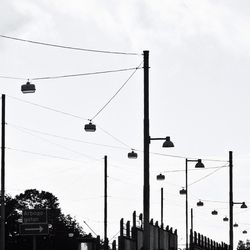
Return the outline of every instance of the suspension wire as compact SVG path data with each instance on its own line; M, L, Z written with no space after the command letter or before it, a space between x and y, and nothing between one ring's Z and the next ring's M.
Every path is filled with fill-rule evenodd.
M7 79L20 80L27 80L27 78L16 77L8 76L0 75L0 78Z
M229 167L228 165L225 165L217 167L212 167L198 168L188 169L188 173L190 171L192 171L206 170L213 169L224 168ZM160 172L162 173L172 173L179 172L183 172L186 170L184 169L180 169L178 170L170 170Z
M97 236L98 236L92 228L88 225L86 221L83 221L86 226Z
M118 94L133 76L140 67L141 66L143 62L141 62L135 69L131 75L129 77L122 85L115 93L102 108L93 116L91 120L95 119L107 106Z
M89 119L81 117L67 112L62 111L52 108L50 108L50 107L38 104L28 101L15 97L8 95L7 95L8 97L19 101L25 103L30 104L34 106L35 106L48 110L62 114L76 118L83 120L87 120L86 121Z
M34 134L33 135L34 131L33 133L28 131L25 129L17 129L22 132L30 135L34 137L36 137L49 143L58 147L60 147L76 154L81 155L91 160L99 161L99 159L93 157L83 153L73 150L67 147L57 143L51 142L51 141L40 136L38 136Z
M132 53L115 51L101 50L91 49L75 47L68 46L56 44L41 42L32 40L17 38L18 37L8 36L0 34L0 37L13 40L29 43L46 46L54 47L58 48L74 50L81 51L89 52L102 53L110 54L123 55L142 55L138 53Z
M5 148L9 150L16 151L26 153L37 155L38 155L51 158L55 158L64 160L77 162L79 162L72 159L64 157L57 156L53 155L47 154L36 152L25 150L15 148L7 147Z
M102 128L98 125L98 128L111 137L118 142L122 144L128 148L128 149L132 149L136 151L138 150L134 149L127 144L122 141L116 137L114 136L110 133Z
M161 153L153 152L152 151L149 153L156 155L170 157L184 159L198 159L198 156L197 158L193 157L182 156L176 155L165 154ZM201 160L205 161L218 162L228 162L228 160L211 159L209 159L201 158ZM143 152L142 150L141 152Z
M213 174L214 174L218 171L222 169L224 167L225 167L225 165L223 166L219 167L221 168L216 169L212 172L208 174L193 182L188 185L189 186L190 186L197 183L206 178L212 175Z
M50 133L45 132L38 130L28 128L21 126L15 125L11 123L7 123L5 124L16 129L26 130L29 131L40 134L57 138L65 140L67 140L82 143L96 146L100 146L112 148L117 149L127 150L127 146L126 148L122 147L115 146L104 144L95 143L81 140L79 139L57 135Z
M58 79L62 78L77 77L81 76L96 75L101 74L114 73L128 71L140 69L142 68L133 67L131 68L118 69L112 70L101 71L91 72L84 73L72 74L64 75L54 76L38 77L32 78L28 78L33 81L39 80L43 80Z

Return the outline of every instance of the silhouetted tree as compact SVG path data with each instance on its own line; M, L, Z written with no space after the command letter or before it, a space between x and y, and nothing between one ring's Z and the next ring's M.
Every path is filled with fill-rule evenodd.
M6 229L6 250L23 250L32 249L32 237L19 235L19 225L21 222L23 209L34 209L43 208L48 210L49 235L45 236L37 236L37 250L76 250L78 245L77 238L84 235L84 232L75 219L68 215L62 214L59 205L58 198L49 192L43 191L39 191L35 189L30 189L14 197L6 196L6 222L7 220Z

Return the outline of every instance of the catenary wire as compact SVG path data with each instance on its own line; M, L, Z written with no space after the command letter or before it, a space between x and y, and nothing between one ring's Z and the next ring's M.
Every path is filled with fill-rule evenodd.
M21 130L25 130L40 134L52 137L61 139L66 140L82 143L96 146L100 146L112 148L117 149L127 150L127 146L126 148L122 147L115 146L104 144L95 143L81 140L79 139L57 135L50 133L45 132L38 130L28 128L21 126L15 125L10 123L6 123L6 125L7 125L14 128L18 130L21 129Z
M57 79L64 78L77 77L81 76L96 75L101 74L114 73L128 71L140 69L142 68L132 67L132 68L128 68L112 70L103 71L89 72L85 73L71 74L66 75L52 76L41 77L29 78L28 79L32 81L41 80L46 80Z
M219 167L221 168L216 169L212 172L204 176L193 182L188 185L189 186L190 186L197 183L206 178L212 175L213 174L214 174L218 171L222 169L224 167L225 167L225 165L223 166Z
M43 156L44 157L55 158L64 160L77 162L79 162L72 159L64 157L57 156L49 154L47 154L36 152L26 150L14 148L8 147L4 147L8 150L16 151L26 153L37 155Z
M71 113L66 112L56 109L43 105L38 104L28 101L15 97L8 95L7 95L8 97L19 101L25 103L38 107L51 111L65 115L69 116L83 120L89 120L86 118L84 118L80 116L75 115Z
M13 40L18 41L35 44L40 45L53 47L65 49L81 51L87 52L102 53L110 54L123 55L142 55L138 53L132 53L116 51L100 50L83 48L68 46L56 44L41 42L32 40L17 38L18 37L8 36L0 34L0 37Z
M143 62L141 62L135 69L132 73L128 78L122 85L115 93L102 108L93 116L91 120L95 119L107 106L118 94L125 86L128 82L134 75L138 69L139 69Z
M84 76L95 75L112 73L123 72L128 71L141 69L141 67L133 67L131 68L118 69L112 70L101 71L82 73L74 74L70 74L54 76L35 77L31 77L23 78L19 77L9 76L0 75L0 78L6 79L21 80L35 81L42 80L50 80L54 79L67 78Z
M30 132L24 129L17 129L22 132L30 135L34 137L36 137L51 144L64 149L70 152L72 152L76 154L81 155L87 158L92 160L96 160L98 161L100 160L93 157L83 153L73 150L67 147L57 143L51 142L51 141L40 136L38 136L34 134L33 133L35 132Z
M45 109L62 114L69 116L74 117L79 119L88 121L89 119L66 112L62 111L42 105L31 102L15 97L8 95L7 95L8 97L19 101L25 103L29 104ZM122 141L107 131L102 128L97 124L98 128L108 135L112 137L114 139L128 148L139 152L143 152L143 150L141 150L135 149ZM150 151L150 154L162 156L167 157L177 158L184 159L188 158L189 159L196 159L198 158L182 156L178 155L174 155L159 153ZM226 160L208 159L201 159L205 161L220 162L229 162Z

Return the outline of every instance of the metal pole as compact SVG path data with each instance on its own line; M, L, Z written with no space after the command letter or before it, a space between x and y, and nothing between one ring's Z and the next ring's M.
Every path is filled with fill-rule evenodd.
M163 225L163 188L161 188L161 225Z
M149 226L150 210L150 186L149 182L150 178L149 173L150 166L149 165L149 146L150 142L149 129L149 51L143 51L144 67L144 180L143 201L143 207L144 223L143 244L143 249L145 250L149 250L150 246L150 230Z
M230 246L230 250L233 250L233 152L231 151L229 151L229 236Z
M186 159L185 170L186 187L186 250L188 250L188 159Z
M33 250L36 250L36 237L37 236L33 235Z
M107 157L105 154L104 159L104 245L106 250L108 249L107 238Z
M1 143L1 249L0 247L1 250L5 250L5 96L6 95L2 94L2 131L1 138L2 136Z
M191 230L193 233L193 208L191 208Z

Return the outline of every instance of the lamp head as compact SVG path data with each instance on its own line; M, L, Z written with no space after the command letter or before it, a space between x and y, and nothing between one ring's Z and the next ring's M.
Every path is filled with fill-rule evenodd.
M27 83L22 85L21 88L22 93L26 94L27 93L34 93L36 89L35 90L35 85L30 83L28 80Z
M244 229L242 233L244 234L247 234L247 231L245 230Z
M213 215L217 215L219 213L215 210L214 210L210 213Z
M241 208L247 208L247 204L246 206L245 202L242 202Z
M161 174L157 175L156 179L157 177L157 181L158 179L160 181L165 180L165 175L164 175L160 173Z
M186 195L187 193L185 189L183 188L179 191L180 195Z
M197 206L204 206L204 203L202 201L198 201L200 202L197 202Z
M235 223L234 222L233 227L238 227L238 225L239 224Z
M132 151L128 153L128 158L131 159L137 159L138 156L137 153L132 150Z
M196 162L195 168L204 168L205 167L204 164L203 164L201 159L198 159L197 164Z
M88 125L87 123L84 128L86 132L95 132L96 130L96 125L91 123L90 121Z
M223 220L223 221L227 222L229 220L228 217L224 217Z
M163 147L174 147L174 145L172 141L171 141L169 136L167 136L162 146Z

